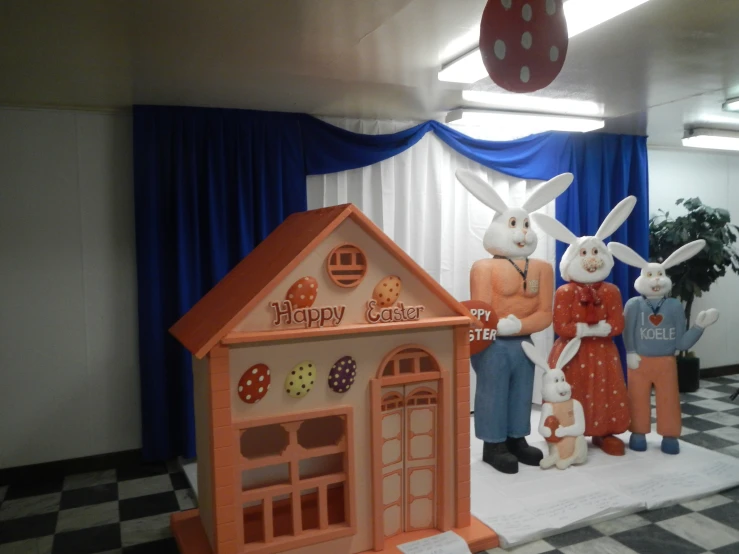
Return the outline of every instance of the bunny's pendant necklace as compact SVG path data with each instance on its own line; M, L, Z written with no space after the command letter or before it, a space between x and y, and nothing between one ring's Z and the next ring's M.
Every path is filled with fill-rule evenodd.
M525 258L525 266L523 271L519 268L515 262L510 258L502 256L494 256L495 258L499 258L506 259L516 270L521 276L523 280L523 290L526 291L527 289L527 278L529 266L529 258ZM539 283L533 283L531 284L535 286ZM532 288L532 292L538 292Z
M653 314L648 318L653 325L657 326L663 321L663 316L659 314L659 310L666 299L666 297L662 297L656 307L652 304L650 300L644 295L643 298L651 310Z

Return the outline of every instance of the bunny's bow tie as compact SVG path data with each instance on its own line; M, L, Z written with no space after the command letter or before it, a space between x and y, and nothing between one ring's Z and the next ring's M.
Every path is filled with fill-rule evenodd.
M587 284L576 283L577 287L577 297L580 303L587 307L586 319L585 323L594 324L598 323L599 319L596 309L596 307L601 305L601 298L598 291L603 283Z

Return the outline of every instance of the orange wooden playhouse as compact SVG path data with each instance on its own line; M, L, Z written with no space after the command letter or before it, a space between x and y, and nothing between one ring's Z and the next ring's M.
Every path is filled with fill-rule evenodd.
M293 214L172 327L171 332L193 355L198 471L199 509L172 515L172 529L182 554L231 554L240 553L353 554L363 552L400 552L394 546L451 529L463 537L474 552L498 546L496 534L470 515L470 444L469 331L473 316L354 206L350 204Z

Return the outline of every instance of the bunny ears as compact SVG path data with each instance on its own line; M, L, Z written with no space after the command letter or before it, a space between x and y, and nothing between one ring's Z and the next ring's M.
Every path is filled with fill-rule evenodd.
M470 170L457 170L455 174L457 178L467 190L481 202L499 214L506 212L509 208L505 201L501 198L487 182ZM540 185L525 201L521 208L529 213L539 209L563 193L572 183L574 176L570 173L563 173Z
M700 239L684 245L670 255L661 265L665 270L684 262L690 259L703 250L706 244L706 240ZM640 269L646 268L650 263L628 246L617 242L611 242L608 246L609 251L617 258L627 264Z
M563 349L557 361L555 369L561 370L572 360L579 350L581 342L581 338L574 338L568 342L566 346ZM537 350L533 343L527 342L522 342L521 345L528 358L536 365L545 369L550 368L550 367L547 361Z
M628 196L616 205L611 211L600 226L594 236L596 238L603 241L614 233L626 220L632 212L637 201L636 197L632 196ZM545 214L532 214L532 218L538 227L546 233L561 242L572 245L576 243L579 239L570 230L557 220Z

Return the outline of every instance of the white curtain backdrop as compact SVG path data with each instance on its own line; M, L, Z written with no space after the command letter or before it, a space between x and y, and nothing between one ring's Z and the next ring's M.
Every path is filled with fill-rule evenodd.
M376 224L459 301L469 300L469 271L475 260L491 257L482 247L482 237L493 217L493 211L474 198L454 177L457 169L470 169L478 173L490 183L505 201L518 206L540 181L526 181L491 170L463 156L447 146L432 133L427 133L417 144L397 156L370 166L344 172L307 177L308 208L312 209L350 202L356 205ZM418 122L406 121L374 121L339 118L323 118L329 123L351 131L366 134L384 134L396 132L414 126ZM540 231L538 248L533 256L555 263L555 242ZM543 354L547 354L553 343L553 332L551 328L533 336L533 341ZM540 403L540 378L542 369L538 367L533 402ZM539 211L554 215L554 202ZM471 393L474 400L475 380L472 371Z

